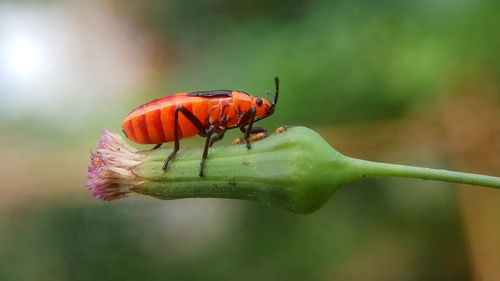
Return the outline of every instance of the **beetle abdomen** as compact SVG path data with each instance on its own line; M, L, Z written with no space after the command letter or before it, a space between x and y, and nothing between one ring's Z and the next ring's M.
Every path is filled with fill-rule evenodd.
M174 140L174 117L176 105L182 105L195 114L200 120L203 123L207 116L206 101L195 97L187 97L180 95L175 95L176 99L160 99L150 102L139 107L134 110L126 117L122 123L123 130L127 137L135 142L143 144L155 144L167 142ZM179 139L191 137L199 133L199 131L182 113L178 114L179 123L179 128L178 133Z

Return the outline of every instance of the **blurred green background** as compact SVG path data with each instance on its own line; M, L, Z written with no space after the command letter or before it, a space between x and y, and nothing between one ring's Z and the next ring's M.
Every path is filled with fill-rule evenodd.
M312 126L337 149L351 156L375 160L488 173L499 176L500 110L500 2L495 0L350 1L300 0L276 1L184 0L120 1L115 0L55 1L1 1L0 6L0 173L0 280L433 280L500 280L494 261L492 266L480 266L488 258L477 241L490 246L500 242L487 240L474 220L498 226L500 214L490 217L470 206L468 196L451 184L402 179L375 179L356 182L340 188L329 203L316 213L304 217L250 202L213 199L166 201L137 196L109 203L99 202L84 188L89 150L95 147L102 129L120 130L121 119L135 106L170 93L193 90L234 89L260 95L274 88L273 76L281 77L282 93L275 115L260 124L271 129L284 124ZM182 142L187 146L200 145L203 140L197 137ZM234 133L226 137L226 144L239 135ZM486 197L499 199L497 190ZM490 237L500 237L499 228Z

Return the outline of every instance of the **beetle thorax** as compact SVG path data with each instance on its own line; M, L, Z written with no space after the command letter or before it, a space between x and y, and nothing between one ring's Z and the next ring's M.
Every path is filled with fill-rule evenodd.
M208 125L227 127L233 125L237 123L237 108L234 104L231 98L219 98L215 99L211 99L207 104L208 108Z

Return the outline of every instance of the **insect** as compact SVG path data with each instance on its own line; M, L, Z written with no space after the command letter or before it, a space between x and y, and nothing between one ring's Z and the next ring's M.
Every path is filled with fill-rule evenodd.
M166 142L174 141L174 149L167 157L162 167L164 171L180 149L179 139L192 137L197 134L206 138L198 175L202 177L204 173L204 166L208 153L208 149L216 142L222 140L226 131L230 129L239 128L244 135L247 149L251 148L250 134L262 133L267 132L265 128L252 126L254 123L263 119L274 113L279 95L279 78L275 76L275 92L267 93L273 95L273 102L265 98L253 96L241 91L221 90L186 92L169 95L146 103L132 110L125 118L122 123L122 129L125 135L133 141L142 144L156 144L152 150L156 149Z

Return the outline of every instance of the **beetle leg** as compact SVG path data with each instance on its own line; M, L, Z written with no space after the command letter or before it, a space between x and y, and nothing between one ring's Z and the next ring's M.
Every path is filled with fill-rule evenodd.
M249 139L252 128L255 118L256 111L256 107L254 106L253 105L250 109L250 119L244 135L245 140L247 149L249 149L251 148L251 144Z
M244 133L244 138L246 142L247 149L251 148L249 137L252 132L252 130L253 124L255 120L256 108L255 106L251 106L249 111L245 112L241 117L238 122L238 126L240 129L240 131ZM249 125L245 128L244 127L245 125Z
M249 111L244 114L243 115L239 120L237 127L239 127L239 128L242 133L246 133L247 128L245 128L246 125L250 123L251 115L251 111ZM255 126L257 127L252 127L250 134L263 133L267 132L267 129L262 127L259 127Z
M180 143L179 145L178 128L178 114L180 110L180 106L178 106L175 108L174 115L174 149L167 158L164 163L162 167L163 171L165 171L169 163L173 158L176 154L179 149Z
M239 116L237 124L237 127L239 127L241 132L244 133L245 131L244 126L248 124L249 124L251 116L251 108L249 111L243 112L241 116Z
M210 126L208 130L207 131L207 137L204 150L202 157L202 159L200 165L200 171L199 176L202 177L204 172L204 164L208 154L208 150L213 144L213 143L222 139L223 139L225 133L227 129L227 127L224 123L224 125L218 126ZM211 134L216 133L216 136Z
M192 113L186 108L182 105L178 105L174 111L174 149L167 158L161 168L165 171L169 163L175 156L178 151L180 146L178 132L179 128L178 116L180 111L199 131L199 135L206 137L208 132L199 119Z
M176 111L180 111L198 130L200 136L205 137L207 133L207 130L200 120L190 111L185 107L183 105L179 105L176 107ZM175 119L175 115L174 118L174 122L176 122Z
M210 146L211 141L214 128L212 125L207 131L207 133L205 145L202 157L200 164L199 176L202 177L203 177L204 171L204 165L208 154L208 150Z
M156 144L151 150L152 151L158 149L160 146L161 148L162 143L158 143L160 144Z
M228 128L227 126L227 122L225 122L219 126L213 127L213 132L217 134L213 136L210 139L209 147L211 147L214 143L223 139L224 137L224 135ZM225 118L226 120L228 119L226 118Z
M211 147L214 143L223 139L224 137L225 130L223 133L215 135L213 135L210 139L209 147Z
M246 130L245 126L249 124L250 122L251 117L252 113L252 108L250 108L250 110L243 113L238 119L237 125L235 126L239 127L239 128L242 133L246 133L247 128Z
M262 127L252 127L250 133L250 134L265 133L267 132L267 129ZM246 133L246 128L242 127L241 129L242 133Z

